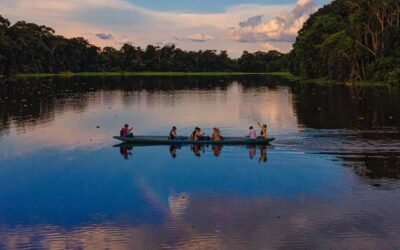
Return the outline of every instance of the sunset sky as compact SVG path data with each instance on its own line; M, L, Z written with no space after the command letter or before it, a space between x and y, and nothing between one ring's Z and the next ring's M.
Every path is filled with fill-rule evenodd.
M55 29L56 33L68 37L83 36L92 43L99 46L112 46L119 48L125 43L143 47L150 43L159 46L173 44L185 50L202 50L206 49L227 50L230 55L234 57L240 56L243 50L254 51L275 49L285 52L290 50L298 31L308 16L330 0L198 0L194 1L170 0L66 0L0 0L0 14L14 22L19 20L23 20L49 26Z

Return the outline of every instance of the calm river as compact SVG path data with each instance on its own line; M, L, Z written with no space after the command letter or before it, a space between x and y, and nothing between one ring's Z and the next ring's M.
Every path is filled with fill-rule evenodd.
M0 249L279 249L286 248L309 249L391 249L400 247L400 93L399 87L300 84L267 77L182 77L178 78L168 77L75 77L71 78L32 78L0 81ZM188 135L196 125L208 133L217 125L225 136L243 136L250 125L256 125L257 121L268 123L270 136L278 138L268 147L229 146L218 147L120 146L112 138L126 122L134 126L136 135L167 135L172 126L177 126L179 135Z

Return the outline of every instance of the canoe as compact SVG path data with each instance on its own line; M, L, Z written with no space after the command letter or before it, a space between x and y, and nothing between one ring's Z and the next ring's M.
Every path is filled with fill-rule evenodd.
M251 145L268 144L276 139L272 137L265 139L251 139L244 137L224 137L224 140L220 141L213 141L209 140L195 141L187 137L185 137L179 140L169 140L167 136L139 136L129 137L113 136L114 139L129 143L144 144L148 144L171 145L194 144L210 144L215 145L213 144L230 145Z

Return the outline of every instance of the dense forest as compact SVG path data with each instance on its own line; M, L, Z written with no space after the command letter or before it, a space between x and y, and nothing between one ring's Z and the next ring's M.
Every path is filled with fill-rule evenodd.
M48 27L20 21L12 25L6 18L0 16L0 75L12 75L18 73L53 73L69 71L74 72L125 71L159 71L164 72L168 71L185 72L214 72L218 71L231 72L235 71L254 72L279 71L287 67L287 56L277 51L248 53L246 50L239 59L231 59L225 51L206 50L194 52L182 50L173 46L160 47L149 45L144 49L127 44L123 45L119 50L111 47L99 48L81 37L69 39L55 34L54 30Z
M324 77L344 81L360 81L367 80L391 83L400 83L400 0L336 0L317 11L306 21L303 27L299 32L298 37L290 54L290 70L293 74L306 78L319 78Z
M289 55L275 51L250 53L245 50L239 59L231 59L225 51L206 50L202 51L185 51L174 46L161 47L149 45L145 48L136 47L126 43L119 50L111 47L99 48L81 37L68 39L62 36L56 35L54 30L48 27L20 21L12 25L7 19L0 16L0 75L12 75L18 73L53 73L69 71L74 72L126 71L134 72L138 71L213 72L258 72L289 71L294 75L308 79L325 78L343 81L376 81L390 83L400 83L400 0L334 0L317 11L305 22Z

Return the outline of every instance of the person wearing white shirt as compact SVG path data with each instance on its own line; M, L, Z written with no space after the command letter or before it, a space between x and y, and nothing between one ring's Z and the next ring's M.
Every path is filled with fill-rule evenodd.
M247 137L250 139L256 139L257 137L256 131L254 130L253 126L250 126L249 129L249 133Z

